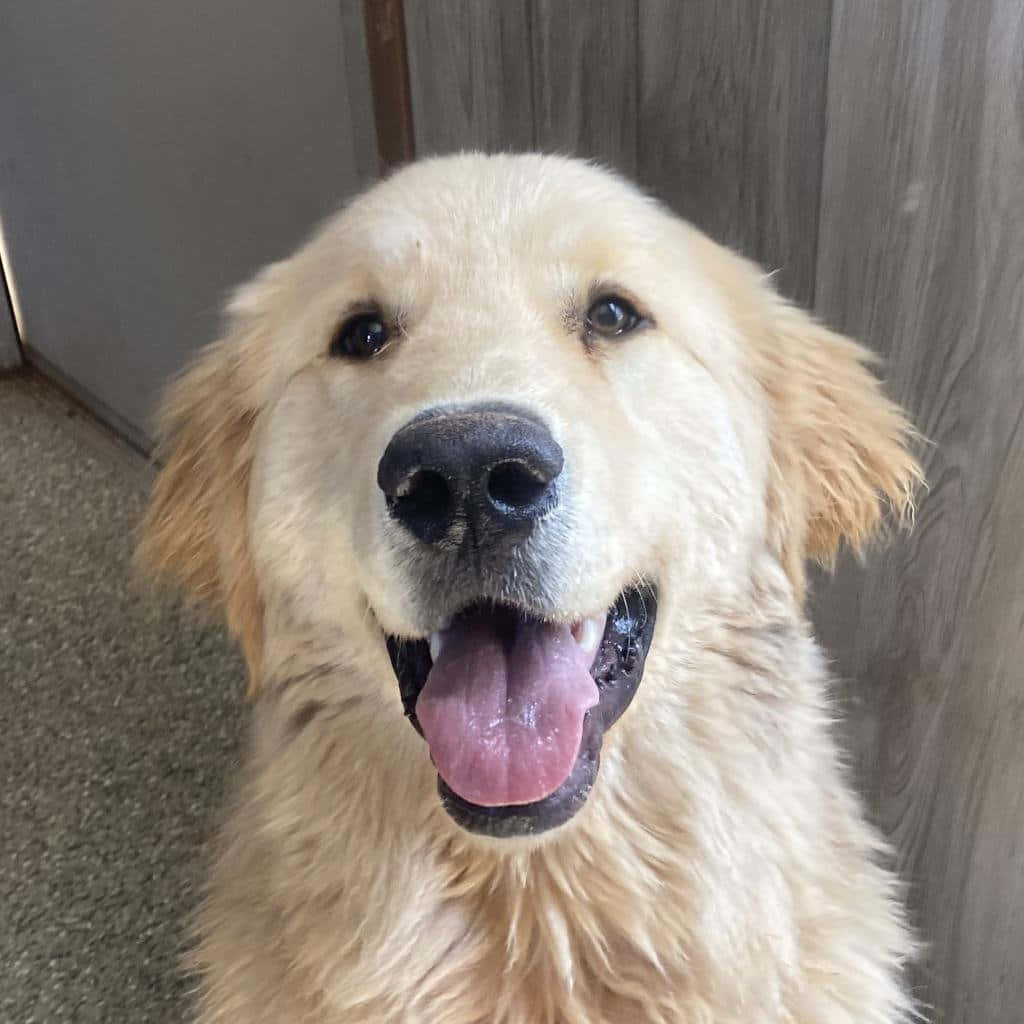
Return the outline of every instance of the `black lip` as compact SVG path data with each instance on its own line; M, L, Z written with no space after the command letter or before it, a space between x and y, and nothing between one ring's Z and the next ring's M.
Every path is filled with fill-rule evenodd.
M653 638L657 607L657 590L647 583L624 589L611 608L591 672L599 691L599 704L586 713L580 751L569 778L554 793L532 804L491 807L478 806L456 795L439 776L438 790L441 803L456 823L470 832L495 838L535 835L564 824L583 806L597 776L603 736L630 704L642 678L644 664ZM389 636L386 643L399 686L404 711L412 726L423 735L414 709L432 664L427 640L403 640Z

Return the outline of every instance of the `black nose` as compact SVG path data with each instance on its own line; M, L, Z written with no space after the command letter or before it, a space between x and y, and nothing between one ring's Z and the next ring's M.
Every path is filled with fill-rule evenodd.
M475 534L475 543L482 545L501 539L518 539L528 533L537 519L557 504L555 481L563 467L563 452L544 424L529 412L507 405L496 404L428 411L409 422L392 437L378 466L378 483L385 495L391 514L421 541L433 544L456 536L455 524L463 520Z

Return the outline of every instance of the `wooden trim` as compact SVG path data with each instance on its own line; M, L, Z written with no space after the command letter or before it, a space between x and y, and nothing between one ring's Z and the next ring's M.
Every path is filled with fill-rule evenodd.
M415 151L404 14L402 0L364 0L365 32L381 170L385 171L414 159Z

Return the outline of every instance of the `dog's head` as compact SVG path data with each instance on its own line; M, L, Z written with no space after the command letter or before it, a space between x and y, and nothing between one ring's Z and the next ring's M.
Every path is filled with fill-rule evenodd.
M749 587L753 564L767 554L785 568L796 604L802 600L805 558L831 560L841 540L862 546L888 505L907 510L918 471L905 446L909 426L864 367L866 353L782 302L758 272L620 180L585 164L553 158L468 155L413 164L355 201L289 260L266 269L231 305L231 329L172 390L166 409L164 457L142 547L146 561L222 605L246 652L254 686L273 683L275 651L300 635L342 640L359 678L423 733L439 773L441 798L453 818L468 829L498 835L540 831L571 818L594 782L602 739L638 691L647 650L662 629Z

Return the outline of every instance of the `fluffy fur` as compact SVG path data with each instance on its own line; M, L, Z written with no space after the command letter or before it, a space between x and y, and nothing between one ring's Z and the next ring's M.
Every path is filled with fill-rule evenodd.
M288 260L267 269L233 301L230 329L171 390L164 417L163 459L141 551L145 563L221 607L244 646L256 698L250 747L199 920L200 1019L206 1024L268 1022L438 1024L896 1023L911 1011L900 972L912 948L880 846L844 779L830 725L826 672L802 611L805 559L831 560L842 540L860 550L890 509L905 517L920 473L907 447L911 428L865 368L867 353L781 301L758 271L614 177L584 164L549 157L464 155L412 165L357 199ZM605 607L632 578L657 579L661 597L656 637L636 701L606 737L599 778L586 806L566 827L532 840L485 841L460 832L440 808L426 746L405 722L383 635L422 636L437 624L412 571L418 554L388 519L373 474L389 437L414 414L435 404L483 398L515 401L543 415L564 450L572 489L508 579L507 599L529 592L552 618L575 619ZM372 302L395 324L397 337L377 360L355 364L326 357L331 333L348 312ZM631 297L652 322L627 340L587 345L579 333L588 298L606 287Z

